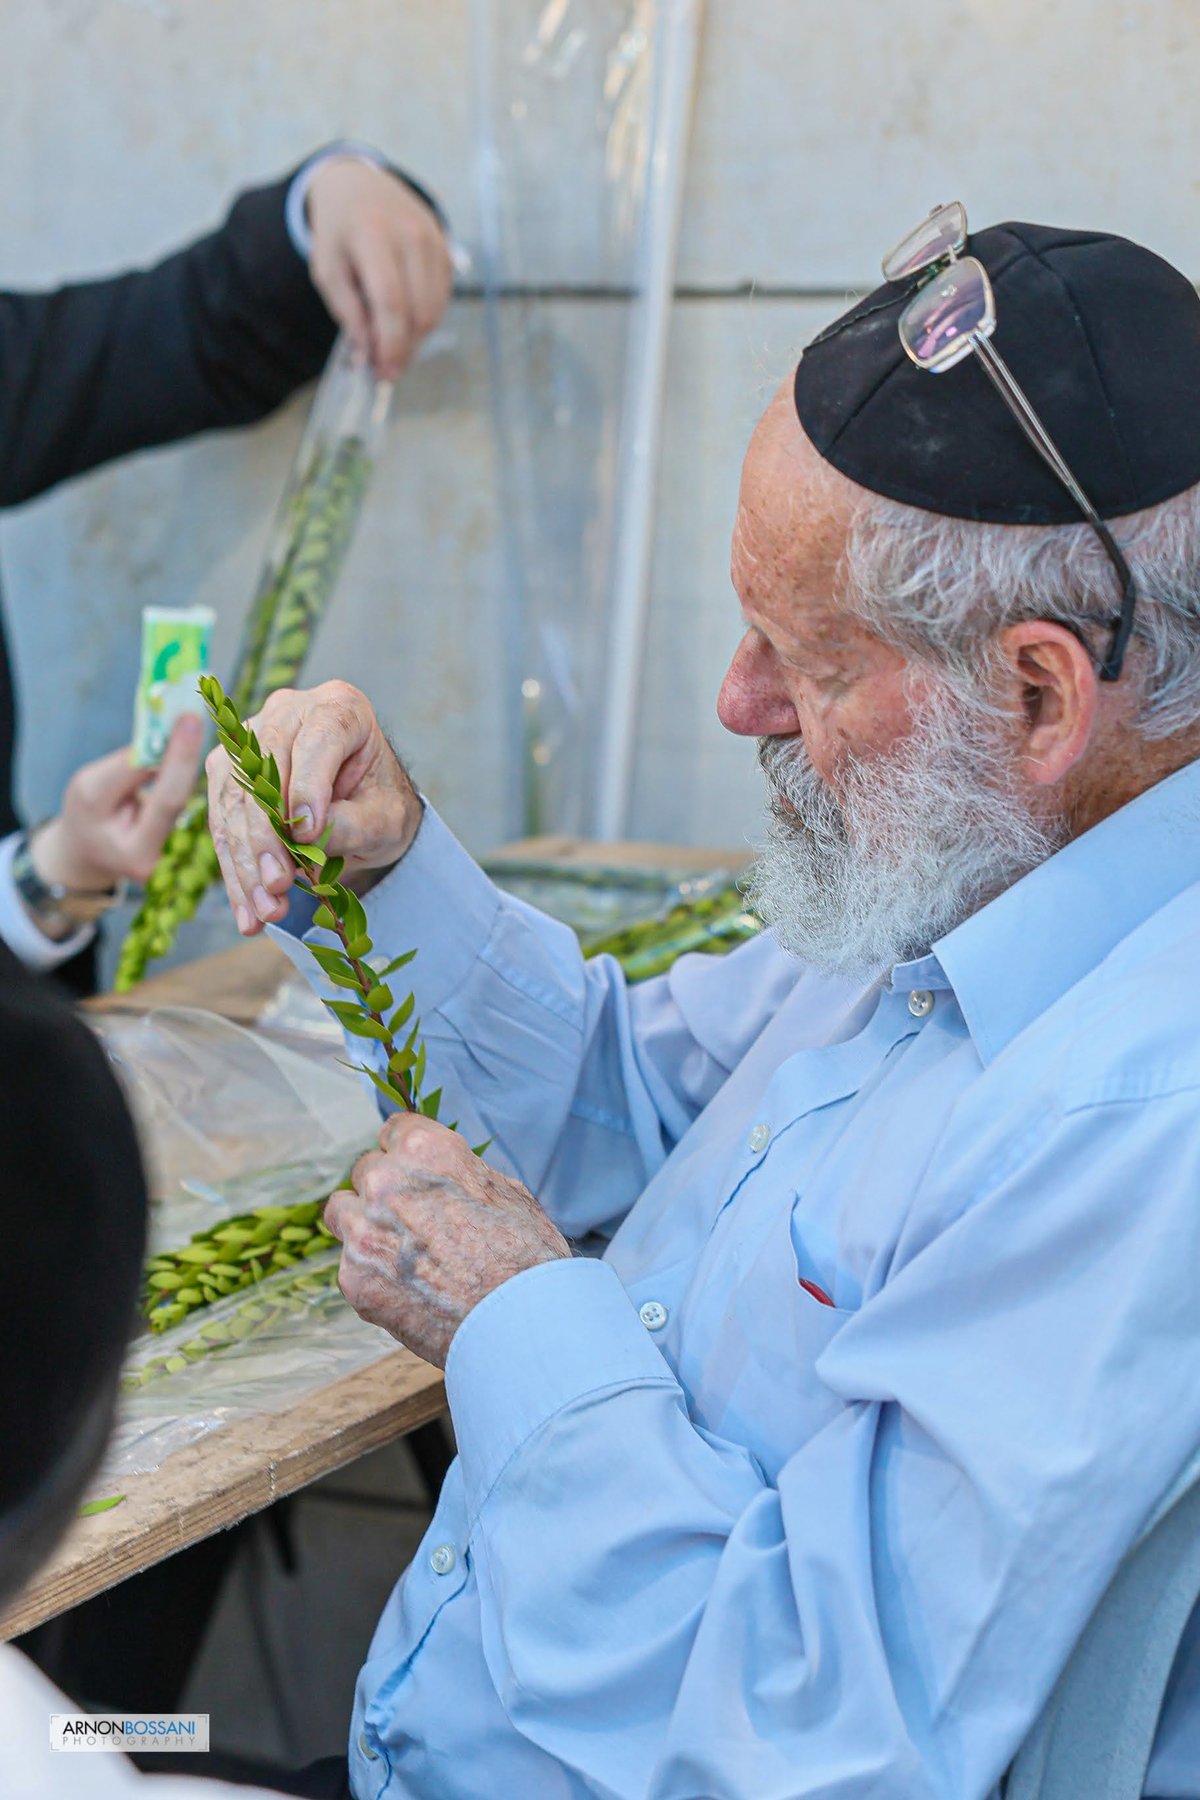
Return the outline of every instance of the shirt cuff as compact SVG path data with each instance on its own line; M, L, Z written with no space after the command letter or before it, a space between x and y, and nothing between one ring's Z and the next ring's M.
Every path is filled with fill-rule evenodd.
M90 942L95 932L94 925L85 925L64 940L49 939L39 928L26 910L13 880L12 863L22 834L19 830L0 840L0 936L25 966L35 971L48 971L69 960Z
M312 234L307 217L306 206L309 189L313 178L320 167L333 158L351 156L381 169L388 169L387 159L373 146L363 141L347 139L337 141L316 153L301 166L289 185L285 206L285 216L289 238L298 255L307 263L312 250Z
M336 157L351 156L390 173L428 207L449 239L449 222L443 209L432 193L412 176L391 164L379 150L365 141L347 139L337 141L316 153L301 166L290 183L285 202L285 219L289 238L298 255L307 263L311 254L312 235L307 216L307 199L312 179L322 164ZM451 258L458 273L463 274L470 271L470 257L462 247L449 241Z
M503 1283L471 1310L452 1338L445 1371L446 1391L455 1430L470 1516L473 1522L503 1469L524 1444L557 1414L589 1395L645 1385L678 1388L677 1380L641 1322L613 1267L599 1260L566 1258L531 1268Z

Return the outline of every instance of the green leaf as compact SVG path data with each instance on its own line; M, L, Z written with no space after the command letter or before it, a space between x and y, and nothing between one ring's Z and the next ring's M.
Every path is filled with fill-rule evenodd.
M386 1027L377 1021L364 1016L360 1015L358 1023L347 1027L354 1035L370 1038L378 1042L387 1044L388 1038Z
M381 978L386 979L413 960L418 952L412 949L392 959L381 972Z
M316 841L316 846L323 851L326 849L332 833L333 827L332 819L330 820Z
M419 1092L424 1078L426 1067L426 1052L425 1047L422 1043L418 1050L412 1073L411 1081L414 1092Z
M397 1074L402 1074L411 1069L416 1060L414 1051L403 1049L393 1053L389 1058L388 1066L390 1071Z
M110 1511L124 1501L126 1497L123 1493L112 1496L92 1500L81 1505L78 1512L78 1517L87 1517Z
M346 910L341 915L346 925L348 933L352 938L364 937L368 931L367 917L361 901L357 895L346 888Z
M376 1071L361 1064L362 1072L368 1075L379 1091L387 1098L402 1108L407 1108L407 1100L400 1090L382 1077Z
M338 1020L341 1024L346 1025L361 1020L362 1016L361 1008L356 1002L348 1001L338 1001L325 999L323 1003Z
M369 1010L378 1013L382 1013L392 1004L393 996L389 987L385 984L379 983L371 988L366 995L366 1004Z
M472 1153L478 1157L482 1157L486 1152L494 1140L490 1137L477 1146L472 1147Z
M358 983L356 975L345 957L339 951L316 945L309 945L310 952L326 976L340 985L357 989Z
M217 711L217 725L226 731L239 747L246 741L245 729L230 701L226 698L219 705Z
M394 1037L407 1022L413 1012L415 1004L415 996L410 993L393 1014L388 1022L390 1034Z
M337 856L327 856L323 869L323 879L331 883L335 883L339 881L344 868L344 858ZM322 840L327 839L331 826L322 835Z
M358 1006L351 1002L324 1000L323 1004L336 1016L345 1030L356 1036L373 1039L382 1042L387 1040L386 1028L376 1021L366 1017Z
M330 909L328 905L321 905L316 910L313 921L314 926L329 930L335 930L338 922L336 916Z
M440 1087L420 1101L420 1111L426 1118L437 1119L443 1090Z
M347 923L348 939L346 947L346 954L354 959L361 960L371 953L373 946L371 938L364 933L355 935L349 932L348 921L342 920Z
M279 790L281 786L281 777L279 768L274 753L269 753L266 759L268 778L275 789Z
M316 872L314 867L310 867L310 860L306 846L296 844L286 832L279 831L280 840L285 848L297 863L303 866L311 878Z

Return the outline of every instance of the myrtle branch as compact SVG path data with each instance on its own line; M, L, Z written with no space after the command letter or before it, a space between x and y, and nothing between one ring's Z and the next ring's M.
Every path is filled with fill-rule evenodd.
M388 980L416 956L414 949L397 956L377 973L367 961L374 947L368 932L366 914L359 896L340 881L345 859L327 854L330 826L313 845L296 844L291 834L295 822L285 815L280 773L274 754L264 750L252 728L243 723L216 677L202 676L199 683L202 696L235 770L234 779L265 813L281 843L301 871L297 884L319 902L312 923L337 937L339 949L310 944L308 948L328 980L356 997L322 1002L350 1035L381 1043L386 1060L385 1076L364 1062L349 1065L368 1077L386 1098L407 1111L437 1119L442 1089L422 1095L427 1060L412 992L397 1005ZM407 1034L399 1044L396 1037L407 1027Z

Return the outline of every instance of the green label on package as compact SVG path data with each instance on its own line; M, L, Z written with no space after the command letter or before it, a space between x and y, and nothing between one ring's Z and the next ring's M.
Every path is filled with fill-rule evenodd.
M178 718L189 711L203 716L204 708L197 689L198 676L209 672L209 647L216 614L208 607L172 608L150 606L143 608L140 671L136 697L132 757L135 767L152 767L161 762L171 731Z

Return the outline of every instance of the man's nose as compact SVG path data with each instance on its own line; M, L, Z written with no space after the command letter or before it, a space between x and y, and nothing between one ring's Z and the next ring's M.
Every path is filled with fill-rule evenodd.
M756 737L793 734L799 730L799 723L793 703L779 678L777 662L768 645L754 630L746 632L734 654L721 686L717 704L718 717L725 728L736 734Z

